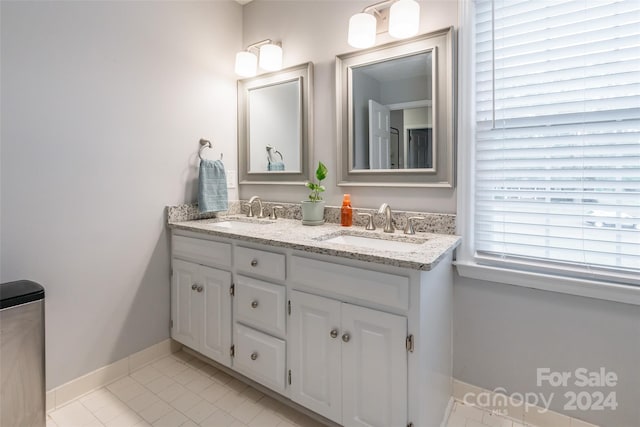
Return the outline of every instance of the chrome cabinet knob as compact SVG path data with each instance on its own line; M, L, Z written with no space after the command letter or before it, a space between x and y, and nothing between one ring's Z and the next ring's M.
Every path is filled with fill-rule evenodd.
M345 343L350 341L350 337L349 333L346 333L342 335L342 339Z
M201 293L203 290L203 285L202 287L201 285L197 287L197 292Z
M337 338L338 334L338 330L336 329L332 329L330 332L331 339L332 338Z
M253 352L250 357L252 361L253 359L254 361L258 358L258 354L257 352Z
M252 259L254 260L251 260L250 264L252 267L256 267L258 264L258 260L256 259Z
M198 285L194 283L195 284L192 284L191 288L192 290L196 290L198 286Z
M251 308L255 309L256 308L257 308L259 304L257 300L253 300L252 302L251 300Z

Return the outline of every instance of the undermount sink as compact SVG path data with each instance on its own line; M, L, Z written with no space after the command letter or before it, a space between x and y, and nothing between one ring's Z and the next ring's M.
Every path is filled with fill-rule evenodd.
M224 220L226 221L215 222L208 224L209 226L222 229L229 230L247 230L254 229L258 225L268 225L274 223L266 220L247 220L235 218L234 219Z
M325 242L335 244L346 245L354 247L358 247L372 249L399 252L413 252L419 250L420 246L426 242L422 239L404 240L399 240L387 238L378 235L374 236L366 236L346 234L342 234L332 237L321 239Z

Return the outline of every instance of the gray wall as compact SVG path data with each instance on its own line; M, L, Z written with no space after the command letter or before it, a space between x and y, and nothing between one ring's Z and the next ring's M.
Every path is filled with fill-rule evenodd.
M381 85L381 91L380 102L385 105L405 102L431 100L431 92L430 87L423 84L424 77L415 77L405 79L386 81Z
M454 289L454 377L465 382L493 390L497 387L505 387L509 393L541 392L548 396L555 391L551 409L607 427L640 427L640 307L631 305L464 278L456 276ZM553 371L574 371L579 368L586 368L590 371L597 371L602 367L617 374L619 380L616 388L562 388L538 387L536 383L537 368L549 368ZM615 411L564 411L562 406L569 401L563 396L567 390L582 391L615 391L619 405Z
M194 200L198 142L201 136L215 141L215 157L222 151L230 166L236 165L236 77L233 70L235 52L241 49L242 8L234 2L1 2L1 197L1 282L25 278L43 283L46 294L47 390L169 337L169 260L164 206Z

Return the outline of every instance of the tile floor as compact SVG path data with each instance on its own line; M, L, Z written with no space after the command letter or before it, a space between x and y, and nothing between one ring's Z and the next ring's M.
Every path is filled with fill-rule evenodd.
M536 427L529 424L524 424L496 414L489 411L483 410L476 407L466 405L460 402L455 402L452 412L450 415L447 427L532 427Z
M293 427L321 427L320 423L271 398L184 352L179 352L149 364L103 388L91 392L48 414L46 427L141 427L145 426L162 427ZM456 402L447 427L524 427L521 424L476 408Z

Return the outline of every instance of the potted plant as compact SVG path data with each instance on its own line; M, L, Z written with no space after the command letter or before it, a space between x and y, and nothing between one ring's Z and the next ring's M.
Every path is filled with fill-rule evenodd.
M319 225L324 223L324 213L325 203L320 194L325 191L325 187L321 183L326 178L328 170L322 162L318 162L318 166L315 173L316 182L310 181L305 183L305 186L310 189L309 200L303 201L301 202L302 208L302 221L304 225Z

